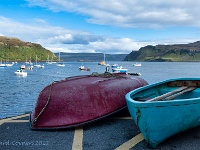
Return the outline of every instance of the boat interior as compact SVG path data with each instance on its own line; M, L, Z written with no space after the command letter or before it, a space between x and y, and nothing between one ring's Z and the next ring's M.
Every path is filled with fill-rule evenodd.
M189 81L182 80L178 80L176 81L172 81L157 85L149 88L145 88L142 90L132 95L132 99L136 101L142 101L147 102L160 101L175 100L179 100L195 98L200 97L199 93L200 91L199 86L200 88L200 81L198 80L187 80Z

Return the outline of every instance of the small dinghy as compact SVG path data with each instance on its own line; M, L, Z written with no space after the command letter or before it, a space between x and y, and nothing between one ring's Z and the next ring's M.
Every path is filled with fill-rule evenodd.
M18 70L14 72L16 74L14 75L23 76L27 76L27 72L22 69L21 69L19 70Z
M86 67L84 67L83 65L79 67L79 70L90 71L90 68Z
M113 73L125 73L129 70L128 69L120 68L112 68Z
M143 135L145 140L149 143L151 147L155 148L158 144L162 142L168 138L176 134L192 128L196 127L200 125L200 78L179 78L177 79L172 79L149 85L133 90L126 94L126 98L128 109L134 121Z
M37 100L36 105L30 116L30 124L32 129L54 129L74 127L86 124L96 120L100 119L118 111L126 107L125 94L134 89L144 86L148 84L144 79L124 74L126 73L112 74L107 72L103 74L93 73L90 75L69 77L64 80L58 81L51 84L45 87L41 92Z

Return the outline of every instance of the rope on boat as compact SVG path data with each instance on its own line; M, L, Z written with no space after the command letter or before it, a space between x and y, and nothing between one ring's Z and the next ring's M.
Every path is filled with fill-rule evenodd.
M49 103L51 98L51 93L53 85L53 84L57 82L58 81L54 81L51 85L50 87L50 91L47 101L45 105L37 116L38 117L34 117L36 118L31 122L34 124L36 123L38 119L44 111Z
M107 72L99 74L98 72L93 72L92 74L88 75L74 76L65 78L65 80L58 81L58 82L72 80L84 78L91 77L100 77L107 78L112 77L123 78L127 78L120 75L117 75L113 73Z

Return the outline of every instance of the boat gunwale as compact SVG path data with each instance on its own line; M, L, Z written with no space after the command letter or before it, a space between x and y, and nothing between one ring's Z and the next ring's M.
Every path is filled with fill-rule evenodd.
M200 78L173 78L175 79L170 79L159 82L152 84L147 85L136 89L129 92L125 95L126 101L129 101L135 104L133 105L138 108L156 107L163 107L176 106L187 105L196 104L200 103L200 96L196 98L182 99L178 99L162 101L154 101L150 102L146 101L141 101L135 100L132 98L131 97L135 94L150 88L164 84L168 82L175 81L180 81L187 80L191 81L196 80L200 80Z
M32 110L29 116L29 125L32 130L56 130L69 129L81 126L90 124L91 123L96 122L96 121L104 119L110 116L123 110L127 108L127 105L126 105L122 107L121 107L110 113L108 113L100 117L95 119L91 119L87 121L78 123L79 124L72 124L60 126L54 127L56 126L43 127L39 127L35 128L34 125L33 121L32 123L32 119L31 117L33 112Z

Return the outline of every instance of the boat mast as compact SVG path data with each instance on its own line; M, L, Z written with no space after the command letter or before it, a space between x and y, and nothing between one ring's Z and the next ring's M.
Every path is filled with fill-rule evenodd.
M36 66L37 64L37 54L36 56Z
M59 53L59 63L60 61L60 51Z

